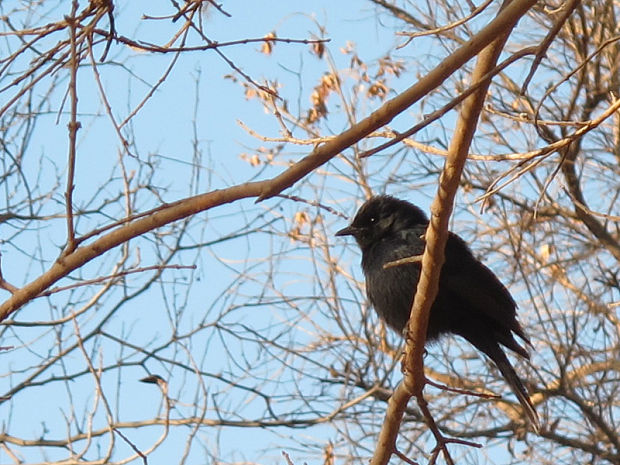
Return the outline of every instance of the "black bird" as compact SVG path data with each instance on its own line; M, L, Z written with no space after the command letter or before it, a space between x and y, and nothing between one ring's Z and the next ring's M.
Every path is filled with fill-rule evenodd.
M529 360L529 353L514 339L513 332L527 344L531 345L524 331L516 319L516 304L509 292L489 268L476 259L465 242L454 233L449 233L445 250L445 261L441 269L438 294L430 310L426 340L431 341L446 333L456 334L464 338L493 360L517 397L534 428L538 433L539 422L537 414L522 383L508 359L501 345ZM420 274L421 263L410 263L384 269L384 264L400 259L423 254L425 245L424 236L429 220L420 208L408 202L385 195L373 197L364 203L349 226L337 232L336 236L352 235L362 250L362 266L365 277L368 298L381 318L390 326L401 334L406 327Z

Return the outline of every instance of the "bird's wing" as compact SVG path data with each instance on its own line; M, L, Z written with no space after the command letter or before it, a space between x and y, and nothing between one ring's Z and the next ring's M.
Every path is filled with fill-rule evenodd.
M467 301L479 302L480 310L494 319L501 318L502 312L507 312L514 316L516 303L509 292L490 269L474 257L464 241L455 234L450 233L446 246L445 256L446 260L442 269L442 273L445 283L453 290L458 290L458 294L464 296ZM501 313L496 312L495 308L503 309Z
M449 233L445 251L445 262L442 267L441 280L441 285L446 287L456 295L461 296L471 305L476 304L480 311L495 320L503 320L501 316L507 313L514 317L516 304L509 292L490 269L476 259L463 239L453 233ZM400 231L398 239L393 241L384 253L387 261L391 261L405 257L423 254L425 245L424 234L426 230L426 224L418 227ZM416 266L420 266L419 262Z
M446 245L446 261L442 269L439 288L447 290L450 294L459 296L464 307L472 308L491 319L505 329L508 340L502 341L506 346L522 354L526 353L524 349L513 345L509 333L512 331L525 341L530 342L515 317L517 305L509 292L490 269L475 258L463 240L451 232Z

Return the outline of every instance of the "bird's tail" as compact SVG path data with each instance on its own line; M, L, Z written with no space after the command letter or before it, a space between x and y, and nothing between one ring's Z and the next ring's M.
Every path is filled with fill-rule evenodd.
M494 350L491 357L510 386L517 397L536 433L539 433L540 429L540 423L539 418L526 390L504 352L498 346L496 351Z

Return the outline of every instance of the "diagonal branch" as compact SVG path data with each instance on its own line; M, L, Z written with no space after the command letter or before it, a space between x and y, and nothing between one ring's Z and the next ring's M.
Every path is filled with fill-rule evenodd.
M223 204L246 198L257 197L259 201L275 196L377 129L383 126L441 84L453 73L495 39L501 31L509 30L522 15L534 4L536 0L515 0L492 21L464 45L454 52L414 85L385 104L366 118L326 143L274 178L262 181L246 183L184 199L152 210L147 216L125 224L101 237L93 243L79 247L58 259L45 273L12 294L0 307L0 321L4 320L8 315L45 291L53 284L96 257L135 237L184 218Z

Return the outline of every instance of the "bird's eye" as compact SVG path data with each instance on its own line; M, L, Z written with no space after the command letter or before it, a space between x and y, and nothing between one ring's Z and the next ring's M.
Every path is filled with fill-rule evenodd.
M375 223L376 221L376 217L371 217L370 219L370 223Z

